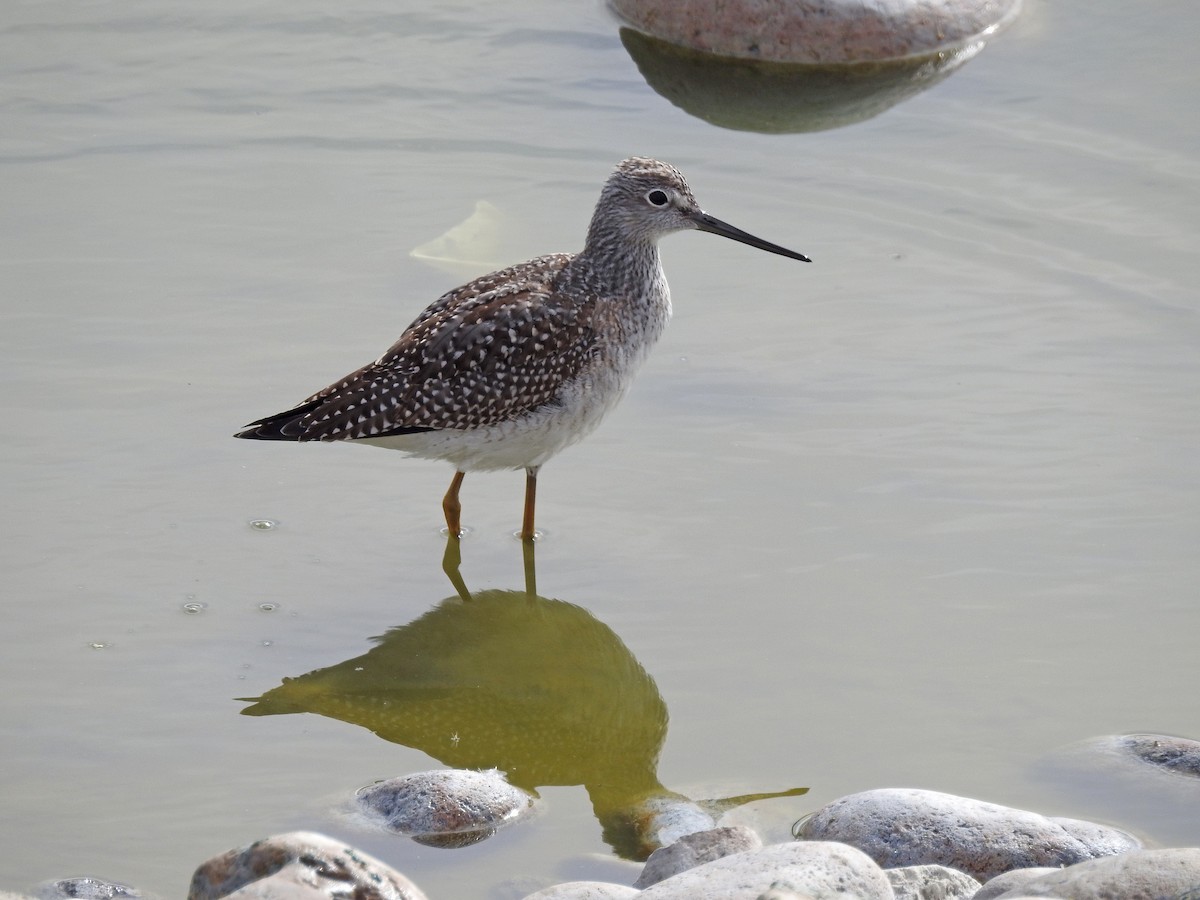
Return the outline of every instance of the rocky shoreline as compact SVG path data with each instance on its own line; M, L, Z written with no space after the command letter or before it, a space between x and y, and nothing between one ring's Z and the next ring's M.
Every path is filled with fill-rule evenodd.
M1060 818L929 790L884 788L844 796L797 822L794 842L765 846L752 828L693 817L690 833L668 835L662 825L680 821L662 797L648 799L644 812L646 837L658 843L632 885L593 881L557 884L526 895L525 900L816 900L829 897L886 900L1010 900L1031 897L1056 897L1065 900L1200 900L1200 848L1146 848L1134 834L1097 822ZM432 900L411 880L385 863L340 840L310 831L277 835L222 854L200 865L193 877L187 900ZM472 843L523 819L535 799L508 785L501 773L440 770L385 781L359 793L357 806L390 830L443 846ZM1181 793L1200 791L1200 742L1155 734L1106 737L1092 744L1175 784ZM42 900L69 898L155 900L135 888L93 878L75 878L44 885L33 895ZM0 892L0 900L29 900L28 896Z

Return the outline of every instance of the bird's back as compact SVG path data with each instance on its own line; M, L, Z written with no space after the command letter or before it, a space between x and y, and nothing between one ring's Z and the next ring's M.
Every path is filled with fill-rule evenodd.
M236 437L265 440L320 441L368 439L448 429L465 430L500 424L555 400L561 387L585 369L596 352L596 297L557 291L558 277L573 256L555 253L485 275L440 297L415 319L391 348L378 359L321 390L292 409L252 423Z

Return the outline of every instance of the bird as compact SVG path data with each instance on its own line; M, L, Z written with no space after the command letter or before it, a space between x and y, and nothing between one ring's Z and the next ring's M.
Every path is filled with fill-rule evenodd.
M456 470L441 504L449 536L462 537L460 489L467 472L524 469L526 477L521 539L534 541L537 476L543 463L589 434L619 401L671 318L671 298L657 248L659 238L688 229L713 234L804 263L810 257L751 235L701 210L684 176L671 165L651 158L633 157L619 163L603 185L581 252L549 254L487 274L442 295L423 311L384 354L285 411L256 420L233 436L244 439L283 441L346 441L401 450L411 457L445 460Z

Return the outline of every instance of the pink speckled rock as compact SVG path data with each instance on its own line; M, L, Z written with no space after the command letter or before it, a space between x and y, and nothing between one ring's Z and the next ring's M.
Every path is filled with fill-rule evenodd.
M676 45L728 57L790 63L835 64L870 62L926 55L984 37L1015 17L1021 0L610 0L613 10L635 28Z

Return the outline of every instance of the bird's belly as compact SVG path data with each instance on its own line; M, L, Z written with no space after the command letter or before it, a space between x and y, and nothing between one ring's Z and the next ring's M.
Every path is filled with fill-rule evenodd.
M541 465L563 449L587 436L619 401L628 387L629 379L616 372L611 371L604 373L590 373L566 385L554 401L506 422L473 429L444 429L405 435L358 439L353 442L399 450L415 457L446 460L463 472L527 468Z

